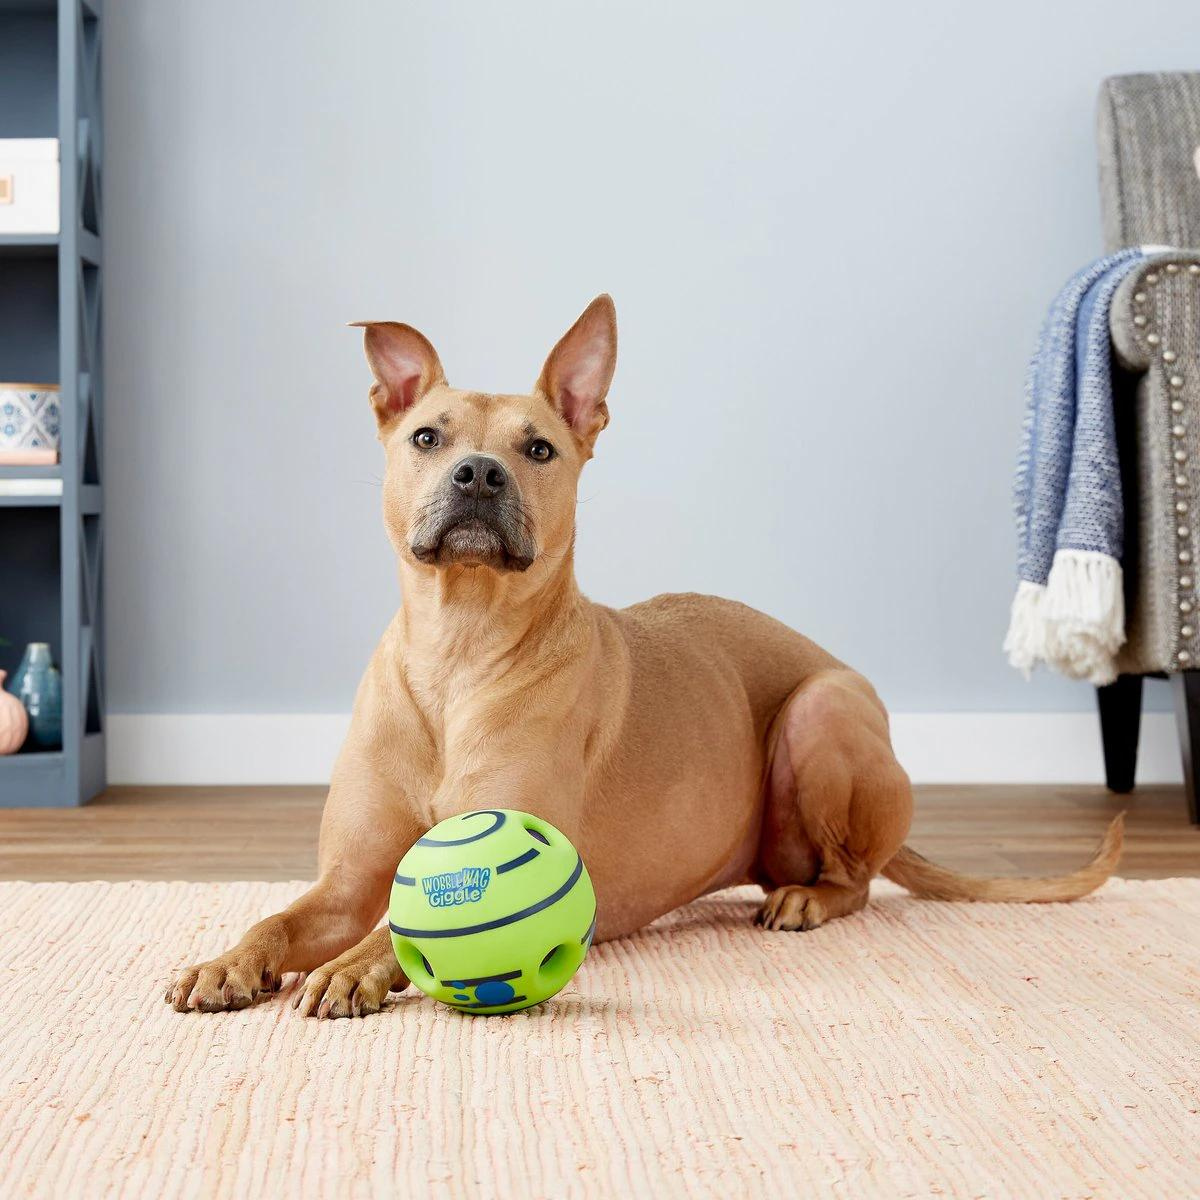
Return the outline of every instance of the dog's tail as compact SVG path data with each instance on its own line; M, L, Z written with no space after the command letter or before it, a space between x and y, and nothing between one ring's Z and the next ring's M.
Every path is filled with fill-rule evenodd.
M1039 903L1072 901L1093 892L1109 878L1119 862L1123 843L1124 813L1120 813L1110 824L1095 855L1087 865L1067 875L1038 878L975 877L958 873L933 863L904 845L882 870L882 875L921 898L952 901L985 901L1019 903Z

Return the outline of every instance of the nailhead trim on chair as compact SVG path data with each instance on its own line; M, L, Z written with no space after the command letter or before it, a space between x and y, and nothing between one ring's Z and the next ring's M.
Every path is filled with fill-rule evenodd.
M1179 643L1189 642L1197 633L1190 616L1194 609L1194 601L1190 598L1195 581L1190 570L1193 556L1190 541L1192 531L1185 521L1191 506L1183 494L1190 492L1190 482L1187 472L1188 452L1183 443L1187 430L1183 419L1185 406L1174 394L1170 404L1172 419L1171 435L1179 444L1172 454L1176 465L1175 486L1180 495L1175 504L1175 511L1180 519L1176 532L1180 545L1177 556L1181 569L1178 579L1177 604L1180 620L1177 629ZM1172 373L1167 377L1168 394L1177 393L1185 384L1177 366L1178 356L1174 350L1162 349L1160 356L1165 369L1172 366ZM1146 342L1153 347L1161 346L1161 334L1149 328L1149 316L1138 311L1133 318L1134 326L1146 330ZM1191 667L1194 655L1188 645L1178 644L1174 659L1182 670ZM1149 300L1147 291L1137 291L1133 297L1135 305L1141 306ZM1160 276L1156 271L1145 275L1145 284L1151 288L1158 284ZM1180 273L1180 264L1168 263L1162 268L1168 276ZM1200 277L1200 264L1188 264L1188 276Z

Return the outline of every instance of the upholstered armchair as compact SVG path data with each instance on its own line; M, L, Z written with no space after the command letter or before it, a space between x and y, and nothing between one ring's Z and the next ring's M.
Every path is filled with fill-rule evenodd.
M1098 111L1100 177L1106 251L1139 244L1171 248L1150 256L1121 283L1111 310L1111 334L1119 371L1114 393L1126 518L1125 579L1127 641L1118 659L1119 679L1098 691L1108 787L1120 793L1133 789L1144 676L1171 677L1192 822L1200 823L1200 493L1200 73L1161 73L1112 77L1101 86Z

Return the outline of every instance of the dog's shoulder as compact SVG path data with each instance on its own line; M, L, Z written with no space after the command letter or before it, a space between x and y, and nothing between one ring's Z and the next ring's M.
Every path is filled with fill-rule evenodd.
M774 618L741 602L715 596L695 593L666 593L621 610L617 615L630 633L668 642L685 643L699 651L733 650L740 658L740 648L752 644L803 641L798 634Z
M841 665L836 658L781 621L746 604L721 597L692 593L662 594L616 613L632 642L653 643L661 652L686 654L709 661L724 659L749 683L764 684L767 692L772 695L781 687L786 693L809 671Z
M752 624L775 620L739 601L698 593L664 593L621 610L622 614L639 623L669 625L673 624L700 626L715 624L725 625L743 623Z

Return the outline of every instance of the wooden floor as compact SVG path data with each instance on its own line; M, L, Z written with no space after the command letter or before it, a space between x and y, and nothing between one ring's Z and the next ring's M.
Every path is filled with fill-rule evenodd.
M305 880L315 876L317 832L324 789L302 787L224 788L114 788L93 804L77 810L0 810L0 879L47 880ZM909 843L929 857L960 870L992 874L1049 874L1073 867L1088 856L1110 818L1124 807L1128 812L1126 851L1120 874L1134 878L1200 876L1200 830L1188 825L1182 791L1175 787L1151 787L1121 798L1091 787L929 786L917 788L917 813Z

